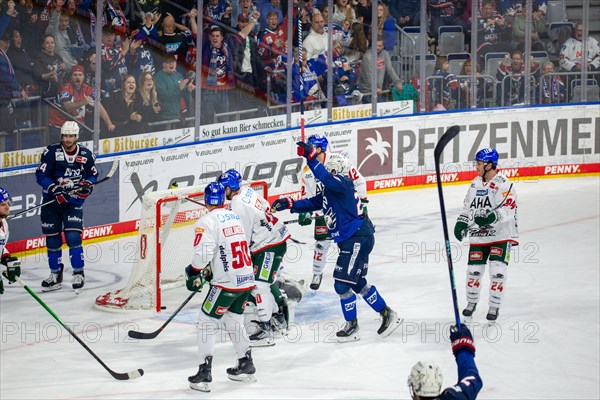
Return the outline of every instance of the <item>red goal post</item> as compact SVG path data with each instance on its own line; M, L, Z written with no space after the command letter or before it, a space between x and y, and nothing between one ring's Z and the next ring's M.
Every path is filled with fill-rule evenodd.
M95 303L96 308L108 311L149 310L161 311L163 290L184 285L185 283L184 269L191 261L193 253L194 226L197 220L208 211L197 202L204 202L203 185L153 192L143 196L137 241L137 256L134 260L128 282L122 289L111 291L97 297ZM268 185L265 181L246 182L263 197L268 198Z

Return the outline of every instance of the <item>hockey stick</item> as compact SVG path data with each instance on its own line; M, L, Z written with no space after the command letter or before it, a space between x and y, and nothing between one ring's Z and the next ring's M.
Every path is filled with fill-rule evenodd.
M139 369L125 373L119 373L112 370L74 333L67 325L63 323L61 319L38 297L36 293L31 290L18 276L16 280L47 312L51 314L54 319L74 338L83 346L86 351L93 356L95 360L99 362L116 380L126 380L135 379L143 376L144 372L142 369Z
M30 211L46 206L57 201L56 198L50 200L40 204L21 211L6 218L6 220L10 220ZM113 176L117 169L119 164L119 160L115 160L106 176L95 182L92 186L95 186L108 180ZM69 195L74 193L81 188L77 187L69 191Z
M303 65L303 43L302 20L302 8L299 2L298 11L298 49L299 63L300 85L300 119L301 137L301 141L304 142L305 140L305 128L304 113L305 109L304 100L304 94Z
M131 330L128 332L128 336L132 338L139 339L153 339L157 337L164 329L198 292L194 291L186 299L175 311L167 320L163 325L153 332L147 333Z
M442 184L439 161L445 147L460 131L460 127L455 125L454 125L445 132L439 140L434 149L434 156L438 191L444 235L448 266L452 295L456 326L460 331L461 323L458 310L458 305L452 260L446 215L444 200L443 195Z

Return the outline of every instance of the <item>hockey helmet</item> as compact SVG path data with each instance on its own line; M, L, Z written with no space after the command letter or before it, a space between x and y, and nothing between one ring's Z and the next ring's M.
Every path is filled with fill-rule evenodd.
M347 158L340 154L332 153L328 154L324 165L327 170L331 173L345 175L349 173L351 166L350 162Z
M66 121L61 128L61 136L64 135L75 135L78 139L79 137L79 125L74 121Z
M204 191L204 198L205 204L209 205L218 206L225 204L225 189L221 183L217 182L212 182L207 185Z
M5 188L0 187L0 202L8 201L10 204L10 195L7 190L3 189Z
M322 151L326 153L328 145L328 141L327 139L324 135L320 134L315 134L310 136L309 136L307 140L308 144L314 147L314 148L321 147Z
M426 361L420 361L412 367L410 374L407 381L410 390L419 396L426 397L437 397L441 392L443 377L441 371L438 365L432 362Z
M493 148L485 148L478 151L475 156L475 161L482 161L486 164L490 161L494 167L497 166L499 157L498 152Z
M231 169L221 174L217 181L217 182L221 184L225 188L229 187L231 191L235 191L240 188L241 176L236 170Z

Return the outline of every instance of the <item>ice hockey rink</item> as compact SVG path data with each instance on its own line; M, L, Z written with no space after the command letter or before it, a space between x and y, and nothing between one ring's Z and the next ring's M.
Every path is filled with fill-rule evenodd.
M420 360L434 360L442 367L445 388L457 381L457 371L447 335L454 318L437 192L434 187L370 195L369 213L376 226L376 245L370 261L368 280L376 285L390 306L405 319L400 328L385 340L377 336L378 316L359 298L358 314L362 340L340 345L333 340L343 320L331 278L335 257L332 253L320 291L307 291L296 309L295 322L287 338L280 338L274 347L253 349L258 381L250 384L229 381L224 370L237 362L231 343L218 340L214 355L212 393L189 390L187 378L198 370L195 322L202 296L197 296L156 339L141 342L127 337L129 328L147 332L156 330L189 294L183 287L167 294L167 308L159 315L148 312L108 313L93 308L96 296L123 287L129 277L135 236L87 245L86 288L78 297L70 287L70 268L65 273L66 284L61 291L41 294L40 283L49 273L43 257L33 255L23 258L22 279L69 325L110 368L121 373L142 368L146 375L131 381L115 381L21 286L10 285L1 297L0 399L83 399L104 398L133 399L161 398L194 399L208 398L227 399L410 399L406 379L412 365ZM519 198L520 246L513 249L503 305L497 325L486 325L489 276L486 270L482 298L471 325L477 348L476 361L484 383L479 399L600 399L600 273L600 177L590 177L517 180L515 184ZM311 279L312 227L290 226L295 238L308 244L291 246L284 271L295 279ZM467 245L452 239L459 308L465 307L464 288ZM460 210L467 185L444 186L448 219L451 231ZM284 219L293 218L287 211L277 214Z

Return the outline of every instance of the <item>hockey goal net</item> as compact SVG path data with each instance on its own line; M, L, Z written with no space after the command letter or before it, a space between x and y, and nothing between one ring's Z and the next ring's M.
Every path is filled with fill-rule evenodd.
M205 186L193 186L149 193L143 196L137 241L138 249L128 282L124 288L109 292L96 298L95 304L97 308L109 311L144 310L161 310L162 290L181 286L185 284L184 268L192 261L193 251L194 227L197 220L207 212L206 208L200 204L204 202L203 190ZM247 183L267 199L267 183L262 181Z

